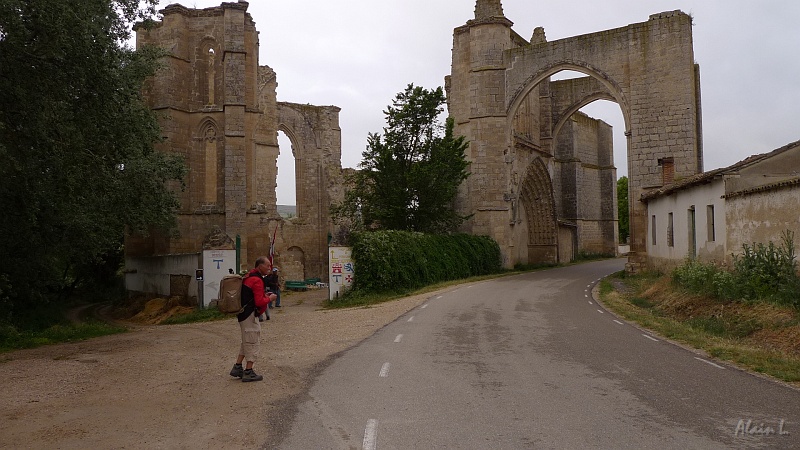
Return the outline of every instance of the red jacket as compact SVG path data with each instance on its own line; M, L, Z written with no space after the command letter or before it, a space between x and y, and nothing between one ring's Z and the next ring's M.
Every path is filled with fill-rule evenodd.
M261 273L256 269L252 269L243 280L243 297L252 295L256 316L263 314L266 310L270 299L265 294L265 288ZM245 305L245 312L249 314L249 309L247 305ZM247 302L243 298L243 303ZM247 292L248 289L251 292Z

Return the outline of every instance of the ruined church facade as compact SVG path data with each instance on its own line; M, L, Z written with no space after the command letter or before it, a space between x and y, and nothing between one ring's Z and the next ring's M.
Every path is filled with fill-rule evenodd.
M474 19L454 29L451 74L445 78L449 114L455 123L455 134L466 136L471 175L461 186L455 207L468 218L461 231L491 237L499 243L505 266L570 261L579 253L615 253L617 246L616 175L611 126L578 112L596 99L614 101L622 112L627 140L630 210L630 239L629 270L636 271L646 264L647 207L637 200L641 194L702 171L699 70L694 61L690 16L678 11L652 15L648 21L615 29L548 42L540 27L527 40L514 31L500 0L476 0ZM149 28L137 28L137 46L154 45L167 50L163 68L145 87L145 98L159 117L164 139L158 149L183 156L190 170L184 186L172 185L181 202L176 233L126 237L126 281L129 290L169 295L191 295L199 285L191 274L203 266L203 251L241 248L237 271L251 266L255 258L268 252L273 232L276 236L276 262L286 280L326 279L329 236L339 234L330 219L330 206L343 198L339 108L277 101L277 76L271 68L259 64L259 35L245 1L197 10L173 3L161 11L163 19ZM281 219L275 202L279 130L289 137L296 164L297 218ZM552 80L561 71L581 72L585 77Z
M505 265L569 261L577 252L614 253L617 247L616 174L611 147L611 127L575 112L595 100L608 100L619 105L624 119L628 161L630 212L630 246L628 269L635 272L646 265L646 206L636 200L644 192L702 171L699 71L694 61L690 16L678 11L652 15L648 21L615 29L548 42L542 28L536 28L527 40L512 30L513 22L504 16L501 0L477 0L474 19L454 30L451 73L446 79L449 115L455 120L455 134L465 136L470 143L467 157L471 162L471 175L462 186L458 202L459 212L471 218L465 223L463 232L492 236L500 245ZM581 72L585 77L555 81L550 77L562 71Z
M173 3L160 12L163 19L150 28L137 28L137 47L153 45L167 50L163 68L145 85L145 99L158 116L164 139L157 147L162 151L179 154L184 158L189 169L184 185L170 186L179 195L178 228L172 234L155 233L145 236L128 236L126 240L126 281L129 290L166 295L195 296L198 280L194 280L195 269L203 268L202 252L209 249L232 250L238 245L240 249L239 268L226 261L235 272L250 268L257 257L268 253L272 236L276 236L275 257L284 279L327 278L327 239L333 230L329 218L330 204L343 195L341 180L341 131L339 127L339 107L277 102L277 76L269 66L259 65L259 34L246 2L240 1L203 9L194 9ZM276 204L277 159L279 154L278 131L283 131L292 143L297 191L296 217L288 219L280 217Z

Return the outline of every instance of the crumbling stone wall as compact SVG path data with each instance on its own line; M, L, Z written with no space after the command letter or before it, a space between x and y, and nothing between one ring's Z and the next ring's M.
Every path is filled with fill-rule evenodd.
M665 178L659 160L671 160L675 177L685 177L702 171L699 76L694 60L690 16L678 11L652 15L649 21L611 30L547 42L543 29L537 27L529 41L512 30L513 23L504 16L500 0L476 0L475 18L454 30L452 72L446 79L449 111L456 124L455 132L468 137L472 176L462 185L457 204L461 213L473 216L464 226L464 232L488 235L499 241L506 265L558 260L566 253L557 251L566 230L559 233L555 223L575 227L576 249L593 251L616 248L616 173L610 151L610 130L584 119L572 119L574 112L599 98L616 102L621 108L628 139L629 198L637 199L644 190L662 186ZM630 201L631 239L630 271L641 267L646 253L646 212L643 203ZM553 220L530 216L547 196L554 196L558 205ZM563 70L576 71L587 75L576 80L550 81L551 76ZM553 249L542 252L542 232L546 234ZM547 168L548 180L540 172L530 170L532 164ZM594 127L596 146L584 146ZM530 173L539 173L534 183L527 182Z
M293 269L288 279L327 278L327 236L333 229L328 216L330 203L341 196L341 140L337 107L291 104L277 101L277 76L271 68L259 65L259 35L245 1L201 9L192 9L175 3L160 11L164 19L148 30L137 26L137 46L154 45L167 49L164 67L145 87L145 98L159 117L165 140L158 148L184 157L189 168L185 189L173 185L181 200L177 232L169 235L154 233L149 236L129 236L126 240L126 258L150 258L165 255L200 253L204 238L217 227L231 238L239 237L241 244L241 269L250 268L257 257L268 253L272 236L276 235L276 264L280 267L283 257ZM283 220L276 210L277 161L279 149L277 131L283 130L291 140L297 168L298 216L291 220Z

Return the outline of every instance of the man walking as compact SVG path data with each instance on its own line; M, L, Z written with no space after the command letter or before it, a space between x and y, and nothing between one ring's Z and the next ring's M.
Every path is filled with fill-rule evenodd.
M280 290L279 271L277 267L273 267L272 273L265 278L267 290L276 295L276 299L274 304L276 308L281 308L281 295Z
M255 267L247 274L242 283L241 298L243 310L237 317L240 327L242 340L237 360L230 372L231 376L239 378L244 382L259 381L263 380L263 376L255 373L253 369L254 362L259 353L260 345L261 324L258 318L265 312L270 301L275 299L268 297L265 293L265 285L262 277L270 273L270 265L267 257L263 256L256 260ZM247 365L242 365L245 360Z

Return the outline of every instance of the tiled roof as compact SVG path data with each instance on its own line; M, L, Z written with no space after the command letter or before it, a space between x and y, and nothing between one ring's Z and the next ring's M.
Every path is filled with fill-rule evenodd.
M793 186L800 185L800 177L790 179L781 181L734 192L724 195L723 198L727 199L759 192L764 191L772 190L780 188Z
M652 199L668 195L695 186L712 182L716 178L728 174L735 173L741 169L777 155L800 145L800 141L796 141L791 143L770 152L751 156L730 166L705 172L688 177L657 189L651 190L642 194L640 200L646 202ZM770 185L754 188L755 189L767 188ZM779 186L782 183L774 183Z

